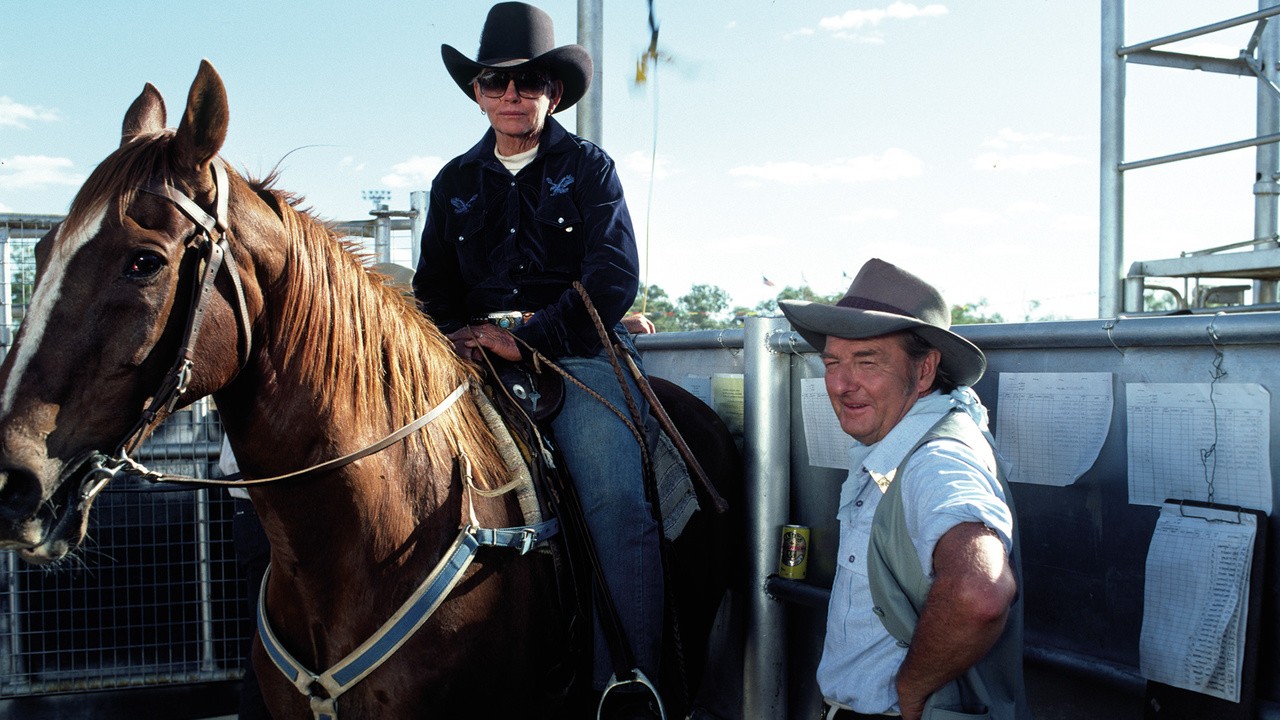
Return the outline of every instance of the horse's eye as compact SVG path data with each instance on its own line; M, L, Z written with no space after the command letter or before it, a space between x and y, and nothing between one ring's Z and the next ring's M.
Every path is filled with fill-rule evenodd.
M131 279L144 279L154 276L166 265L165 259L159 253L144 250L135 252L130 258L124 269L124 277Z

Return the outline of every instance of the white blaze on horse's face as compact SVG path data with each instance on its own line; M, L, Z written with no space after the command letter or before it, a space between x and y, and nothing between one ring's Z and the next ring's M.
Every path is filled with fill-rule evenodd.
M21 386L32 359L43 341L54 308L61 297L64 284L67 280L66 270L75 256L100 230L108 208L104 204L86 216L87 221L64 235L65 228L59 228L53 240L53 249L41 283L36 287L15 348L16 355L0 399L0 415L7 415L12 411L17 389Z

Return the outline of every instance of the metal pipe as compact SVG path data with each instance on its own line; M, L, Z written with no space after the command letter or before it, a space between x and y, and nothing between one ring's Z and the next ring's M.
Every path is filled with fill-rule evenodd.
M214 651L214 635L212 613L212 582L210 576L211 561L210 550L211 541L208 505L209 501L207 489L201 489L196 492L195 500L197 543L198 592L199 598L197 611L200 625L200 661L199 666L202 672L209 672L215 670L217 665L217 658Z
M744 333L744 480L747 494L748 560L748 604L744 675L743 717L752 718L781 718L787 712L785 611L782 605L767 593L767 577L776 570L776 544L782 525L787 522L790 499L790 357L769 345L774 336L788 332L787 319L779 318L746 318Z
M1217 346L1234 345L1273 344L1280 333L1280 311L1166 316L1126 317L1112 319L989 325L963 325L953 327L954 331L985 350L1044 349L1065 349L1191 346L1200 345L1211 347L1208 329L1212 328Z
M1280 171L1280 147L1271 142L1257 147L1256 161L1254 237L1259 240L1256 250L1277 247L1277 212L1280 187L1277 183L1277 175ZM1262 136L1280 131L1280 100L1274 91L1278 75L1276 64L1280 59L1280 30L1275 23L1268 23L1262 34L1257 47L1257 64L1260 70L1257 86L1257 135ZM1273 280L1254 280L1252 303L1270 303L1277 301L1277 283ZM1280 12L1280 0L1259 0L1260 11L1271 9Z
M598 145L603 145L602 136L602 122L603 90L602 83L604 58L603 41L603 0L578 0L578 43L587 50L593 60L593 70L589 90L576 106L576 134Z
M725 330L711 330L668 332L638 335L634 338L638 350L663 350L720 349L738 349L744 347L744 331L740 329L727 329Z
M1213 146L1135 161L1118 163L1117 167L1120 172L1206 156L1256 146L1260 148L1280 142L1280 133L1273 133L1265 135L1234 141Z
M1163 37L1130 46L1117 45L1119 55L1124 55L1200 36L1263 19L1280 14L1280 8L1264 9L1269 6L1265 0L1260 3L1261 10L1257 12ZM1104 26L1106 22L1105 13L1108 0L1104 0ZM1119 3L1123 10L1123 0Z
M410 243L411 253L411 268L416 269L419 263L421 248L421 241L425 228L425 224L428 206L428 192L420 190L411 192L410 197L410 206L412 223Z
M0 353L7 354L8 350L12 344L12 328L13 322L11 276L11 247L8 228L0 226Z
M1116 52L1124 43L1124 0L1102 0L1101 61L1100 207L1099 248L1099 280L1098 305L1100 318L1117 316L1123 311L1122 268L1124 244L1123 204L1123 175L1120 168L1124 153L1125 97L1125 58Z

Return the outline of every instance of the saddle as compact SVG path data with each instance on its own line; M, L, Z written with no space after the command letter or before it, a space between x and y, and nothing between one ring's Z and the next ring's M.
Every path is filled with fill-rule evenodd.
M512 362L493 356L490 360L492 367L489 382L499 385L504 394L530 418L540 424L550 423L562 408L564 397L564 379L557 373L536 362Z

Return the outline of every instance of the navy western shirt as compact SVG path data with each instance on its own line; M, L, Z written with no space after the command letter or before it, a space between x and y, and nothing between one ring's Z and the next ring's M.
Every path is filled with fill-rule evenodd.
M444 332L449 333L490 312L514 310L536 312L529 323L513 332L548 357L593 355L601 349L598 334L572 281L581 281L606 328L613 328L632 304L638 287L638 262L634 233L613 160L598 146L568 133L558 122L548 116L536 157L514 176L495 158L495 132L490 128L478 144L444 166L432 184L419 264L413 280L414 292L423 309Z

